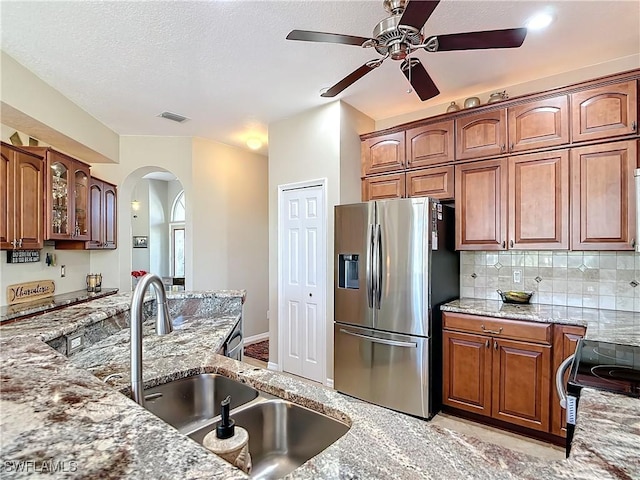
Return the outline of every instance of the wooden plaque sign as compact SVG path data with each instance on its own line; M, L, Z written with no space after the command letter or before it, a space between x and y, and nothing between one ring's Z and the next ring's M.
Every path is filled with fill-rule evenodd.
M55 283L51 280L40 280L42 281L28 282L19 284L9 285L7 288L7 301L8 305L13 305L51 296L55 293Z

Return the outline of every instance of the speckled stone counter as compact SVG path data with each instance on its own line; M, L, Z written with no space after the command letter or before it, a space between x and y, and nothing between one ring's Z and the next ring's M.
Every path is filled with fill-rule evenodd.
M453 312L547 323L555 323L571 325L578 325L587 327L585 339L632 345L640 345L640 313L599 309L582 308L537 304L528 304L524 305L508 304L494 300L468 299L464 298L450 302L440 307L444 311Z
M21 317L29 316L63 307L88 301L112 295L118 292L118 288L103 288L101 292L88 292L85 290L71 292L20 304L0 307L0 324L9 321L17 319Z
M0 393L0 472L5 479L31 476L7 469L8 463L22 460L75 462L75 471L55 476L71 478L247 478L244 474L158 419L117 391L127 389L127 378L118 380L110 387L98 379L107 374L128 371L127 338L124 330L97 342L87 349L68 358L55 351L41 340L54 340L66 328L61 317L40 331L33 325L22 331L0 331L1 388ZM633 452L640 443L640 433L626 427L622 444L602 438L596 455L589 450L589 429L577 432L577 441L571 459L549 462L475 439L440 426L353 399L321 386L315 386L278 373L258 368L215 354L216 343L233 322L231 311L209 316L196 308L183 314L173 333L162 337L147 335L144 339L144 378L147 386L202 372L220 373L266 392L314 409L348 424L351 429L334 444L293 472L288 478L313 479L431 478L436 479L464 479L615 478L621 472L632 478L640 476L640 467L631 460L618 458L616 452ZM637 405L624 403L613 422L633 426L628 416L638 417ZM71 324L87 326L77 316L71 316ZM583 413L581 404L580 417L597 419L597 409L591 417ZM104 307L113 312L121 307L113 304ZM593 403L602 410L597 396ZM89 313L95 320L97 310Z

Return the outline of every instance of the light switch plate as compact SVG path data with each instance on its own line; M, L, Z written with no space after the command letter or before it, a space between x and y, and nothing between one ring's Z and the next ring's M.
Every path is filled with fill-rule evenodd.
M66 336L67 340L67 355L74 353L82 349L84 345L83 331L79 331Z

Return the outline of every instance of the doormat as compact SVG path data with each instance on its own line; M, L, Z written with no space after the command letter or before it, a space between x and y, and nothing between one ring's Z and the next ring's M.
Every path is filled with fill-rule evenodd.
M244 355L264 362L269 362L269 340L262 341L252 344L245 346L244 351Z

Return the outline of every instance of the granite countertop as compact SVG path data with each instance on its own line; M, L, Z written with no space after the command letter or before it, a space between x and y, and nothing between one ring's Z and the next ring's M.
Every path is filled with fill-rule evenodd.
M215 354L216 346L236 320L230 312L207 316L204 311L184 314L173 333L160 337L153 335L144 338L144 379L147 386L196 373L213 372L237 379L266 392L314 409L350 425L350 430L334 444L293 472L288 478L314 479L319 478L484 478L501 479L640 477L637 451L640 438L637 422L640 417L640 401L588 391L580 405L579 421L571 457L567 460L546 461L466 436L443 427L357 400L321 386L316 386L276 372L258 368ZM98 378L108 373L128 371L126 332L109 337L68 359L42 342L45 337L52 338L66 326L52 324L41 332L32 326L23 331L0 329L0 359L2 363L0 472L11 479L30 475L11 470L14 461L60 461L76 470L66 477L137 478L247 478L244 474L166 424L117 391L127 387L127 378L110 387ZM607 422L614 427L610 434L595 441L593 433ZM615 416L604 415L608 405L615 408ZM114 311L121 307L113 302L104 308ZM584 419L593 420L593 424L582 425ZM76 316L70 323L83 323Z
M15 305L0 307L0 323L2 323L22 317L34 315L63 307L88 301L107 296L112 295L118 292L118 288L104 288L99 292L88 292L84 290L75 291L71 292Z
M440 309L444 311L502 318L508 318L535 322L552 323L583 326L587 328L585 338L591 340L640 346L640 313L633 312L537 304L527 304L523 305L507 304L497 300L488 300L464 298L444 304Z

